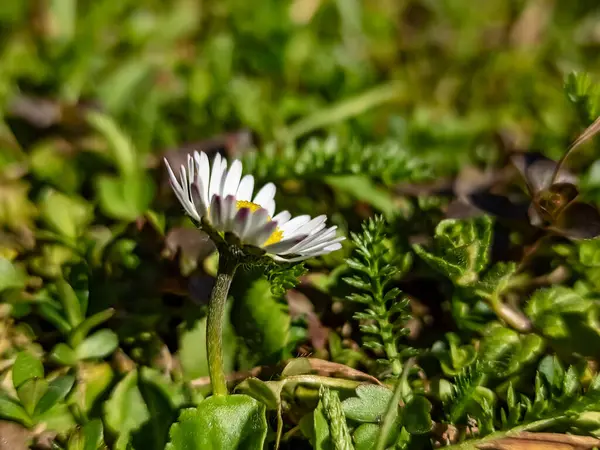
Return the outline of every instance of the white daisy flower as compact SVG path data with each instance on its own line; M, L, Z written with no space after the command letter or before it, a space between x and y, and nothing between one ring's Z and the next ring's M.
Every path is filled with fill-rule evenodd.
M165 158L172 188L187 214L199 223L204 222L218 232L230 232L237 236L242 244L261 248L279 262L296 262L315 256L323 255L341 248L340 242L346 238L336 236L336 226L325 228L326 216L322 215L312 219L307 214L292 218L288 211L282 211L275 215L275 203L274 199L276 188L273 183L267 183L253 197L254 187L254 179L252 175L242 176L242 162L236 159L229 168L226 159L217 154L211 166L205 152L194 152L194 156L188 155L187 168L182 164L178 178Z

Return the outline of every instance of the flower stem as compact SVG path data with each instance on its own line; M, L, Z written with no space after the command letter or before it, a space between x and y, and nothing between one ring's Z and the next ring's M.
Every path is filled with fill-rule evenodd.
M225 306L227 299L230 286L239 261L232 255L221 251L219 259L219 266L216 281L212 291L208 308L207 323L207 337L206 341L207 349L209 372L212 387L213 395L228 395L227 387L224 370L222 336L223 338L223 326L225 318Z

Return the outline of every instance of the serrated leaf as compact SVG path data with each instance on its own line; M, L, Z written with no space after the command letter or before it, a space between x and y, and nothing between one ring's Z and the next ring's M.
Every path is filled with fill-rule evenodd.
M352 397L347 399L342 402L342 408L347 418L353 420L360 422L368 422L377 423L381 421L387 409L389 402L393 395L392 391L385 387L371 384L364 384L357 387L356 391L357 397Z
M413 246L414 251L429 265L437 271L448 277L456 284L461 286L470 285L478 281L479 273L488 265L492 233L492 221L487 215L466 220L447 219L440 222L435 231L433 250L429 251L419 245Z
M39 378L44 378L44 369L40 359L29 352L23 351L18 354L12 368L12 376L13 386L17 389L28 380Z
M245 395L230 395L226 396L213 396L201 402L198 407L183 410L177 422L170 429L170 440L165 450L262 450L266 439L267 427L265 415L265 406L253 398Z
M91 335L82 342L75 350L77 358L81 360L88 359L100 359L109 355L118 347L119 341L116 333L108 329L102 329Z

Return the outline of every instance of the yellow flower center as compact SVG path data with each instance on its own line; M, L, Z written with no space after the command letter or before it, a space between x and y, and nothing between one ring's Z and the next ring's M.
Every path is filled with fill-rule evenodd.
M271 236L261 245L266 246L274 244L282 240L283 236L283 232L278 228L271 234ZM252 202L246 201L236 201L236 207L238 210L244 208L248 208L252 212L254 212L261 208L261 206ZM270 222L271 218L269 215L268 219Z

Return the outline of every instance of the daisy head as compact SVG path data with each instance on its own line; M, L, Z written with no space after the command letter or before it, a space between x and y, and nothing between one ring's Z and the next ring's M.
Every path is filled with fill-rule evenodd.
M307 214L292 218L288 211L282 211L275 215L275 197L276 188L273 183L268 183L255 193L253 175L242 176L242 162L236 159L229 168L226 159L217 154L211 165L206 154L202 152L194 152L193 156L188 154L187 166L182 165L175 173L165 158L172 188L186 213L211 235L218 234L232 236L240 246L262 249L279 262L294 262L321 255L340 249L343 237L336 237L336 226L326 228L326 216L322 215L311 219Z

